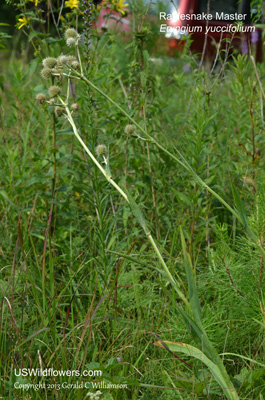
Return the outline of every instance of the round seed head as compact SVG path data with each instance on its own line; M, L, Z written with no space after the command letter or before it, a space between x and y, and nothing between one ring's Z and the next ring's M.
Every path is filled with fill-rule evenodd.
M79 36L78 32L73 28L68 28L65 32L65 38L67 39L72 38L77 39Z
M74 112L79 110L79 104L77 103L73 103L71 107L72 111L74 111Z
M61 74L61 71L57 68L53 68L52 71L52 75L57 75L58 77L58 74Z
M54 105L55 104L55 100L56 99L52 98L49 100L49 104Z
M127 124L129 125L126 125L125 129L125 133L129 135L133 134L135 130L135 126L133 125Z
M70 64L73 62L77 62L77 60L75 56L69 55L67 58L67 63Z
M66 41L67 46L72 47L76 46L78 44L78 40L74 38L68 38Z
M54 110L55 113L57 117L58 117L62 116L65 112L65 109L64 108L60 106L56 106Z
M46 95L42 93L40 93L36 95L36 99L37 103L41 105L42 104L46 101Z
M50 87L49 90L50 97L55 97L60 93L61 89L59 86L54 85Z
M50 57L46 57L48 58L43 59L42 63L44 67L51 68L51 69L55 67L57 63L57 62L56 58Z
M62 55L58 57L57 60L57 65L59 68L64 66L67 62L68 58L66 57L68 56Z
M41 76L45 79L49 79L52 75L52 69L50 68L46 67L42 69L41 72Z
M79 62L78 61L74 61L71 63L71 67L76 70L79 68Z
M107 152L107 147L104 145L98 145L96 148L96 153L98 156L105 155Z

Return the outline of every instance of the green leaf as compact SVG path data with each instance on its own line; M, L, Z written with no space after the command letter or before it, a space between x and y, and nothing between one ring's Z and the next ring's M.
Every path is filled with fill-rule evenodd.
M250 228L247 220L247 216L245 211L243 203L234 184L231 184L232 191L238 214L241 220L243 226L246 232L252 240L256 243L257 241L257 239L255 235Z
M42 33L38 32L34 30L29 34L28 38L28 42L32 41L33 38L37 36L42 36Z
M192 312L194 319L198 325L202 328L202 321L200 308L200 304L197 292L194 275L192 264L190 256L187 252L186 247L186 245L182 229L180 226L180 231L182 247L183 254L184 258L184 262L186 273L188 284L189 296L189 300L191 307Z
M15 208L17 208L17 207L9 198L7 194L4 190L0 190L0 195L9 203Z
M188 344L183 343L179 343L168 341L162 341L168 347L170 351L182 353L199 360L207 366L215 379L223 390L228 400L234 400L239 399L235 389L230 380L228 381L225 379L218 366L213 362L200 350ZM154 343L154 345L158 346L163 348L164 347L160 341Z
M177 190L174 190L174 193L178 199L181 204L184 204L188 206L188 207L192 206L192 202L190 200L187 195L184 194L184 193Z
M224 355L235 356L241 358L241 359L249 361L251 363L253 363L257 365L261 366L265 368L265 364L258 362L255 360L245 356L239 354L233 353L232 353L226 352L228 353L223 353L220 355Z
M150 234L150 232L147 226L146 220L145 219L139 207L134 200L127 189L125 188L124 187L124 192L125 192L128 198L129 203L133 214L135 216L139 223L142 227L146 235Z
M56 131L56 134L58 135L65 134L63 135L67 134L72 135L74 134L72 127L70 127L60 130Z
M37 68L38 64L37 60L32 60L34 61L31 61L29 68L28 76L29 75L31 78L32 76L35 72Z

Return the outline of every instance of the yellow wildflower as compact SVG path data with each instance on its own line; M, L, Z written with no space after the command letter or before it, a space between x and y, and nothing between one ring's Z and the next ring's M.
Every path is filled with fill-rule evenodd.
M77 8L78 8L79 2L79 0L68 0L65 2L65 6L68 7L72 8L70 9Z
M18 21L20 24L18 25L18 29L21 29L24 25L28 24L28 21L26 17L24 15L23 17L18 19Z
M129 5L126 3L124 5L124 1L126 0L115 0L114 3L114 7L115 5L116 10L122 14L125 14L125 10L124 12L125 8Z
M39 2L41 1L39 0L31 0L29 1L34 2L35 7L37 7Z

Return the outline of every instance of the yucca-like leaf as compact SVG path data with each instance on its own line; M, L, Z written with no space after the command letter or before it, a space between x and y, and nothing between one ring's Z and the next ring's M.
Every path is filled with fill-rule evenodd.
M195 347L188 344L166 341L160 342L158 341L153 344L164 348L163 343L167 346L170 351L175 352L182 353L199 360L206 365L209 369L212 375L217 382L223 390L228 400L238 400L239 398L234 387L229 378L224 377L222 372L218 366L205 355L202 351Z
M198 344L202 348L203 352L199 349L189 345L179 344L178 349L185 349L185 351L192 350L193 357L201 359L208 362L208 365L210 370L217 381L223 389L229 399L238 399L237 394L223 363L218 353L205 332L202 321L199 299L198 297L195 279L195 275L190 257L186 249L186 244L182 230L180 227L180 231L186 276L188 284L189 298L189 312L184 311L183 307L178 307L180 313L191 335Z
M184 261L185 268L188 285L189 296L189 300L193 316L198 326L202 327L201 313L200 309L200 305L196 287L193 269L192 264L190 257L191 256L187 253L186 246L186 245L182 229L180 226L180 231Z
M124 192L126 193L132 212L136 218L143 229L145 233L145 234L149 234L149 230L147 226L147 223L142 213L140 208L136 203L130 193L126 188L124 188Z

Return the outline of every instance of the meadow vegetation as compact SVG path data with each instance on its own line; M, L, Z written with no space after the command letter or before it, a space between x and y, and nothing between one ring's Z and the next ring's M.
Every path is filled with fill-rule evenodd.
M14 34L15 47L2 61L0 83L1 126L0 215L1 239L0 250L1 336L0 345L1 391L3 399L98 399L102 400L151 399L263 399L265 395L264 331L265 327L265 206L264 63L256 65L255 58L237 53L227 59L221 55L213 70L189 53L189 40L181 52L170 58L165 52L166 44L157 33L141 0L132 3L134 31L127 33L105 29L101 32L95 25L100 9L88 1L89 13L80 15L81 7L70 7L56 30L49 13L50 27L45 21L41 33L36 27L44 17L38 10L39 2L31 3L31 12L21 6L18 25L27 35L28 42ZM101 371L101 377L85 378L76 376L41 378L37 376L19 376L14 372L21 368ZM43 382L50 383L50 388L35 390L14 389L14 385L37 384ZM127 389L94 389L92 382L128 385ZM83 381L90 382L90 387L77 389L59 388L64 382L74 385ZM118 2L112 1L112 8L123 15ZM85 20L89 28L83 31Z

